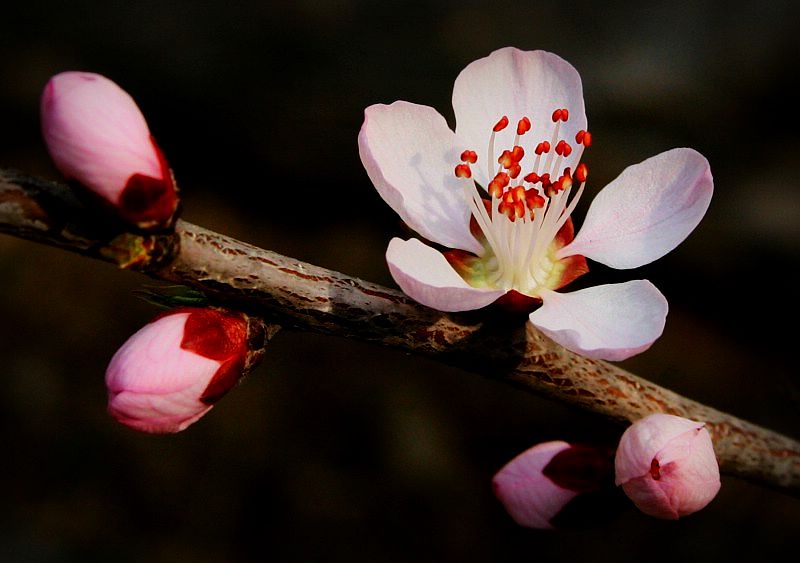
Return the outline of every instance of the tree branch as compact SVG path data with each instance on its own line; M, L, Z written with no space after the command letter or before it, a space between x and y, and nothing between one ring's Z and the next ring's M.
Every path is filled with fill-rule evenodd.
M713 439L722 471L799 494L800 490L800 442L690 400L606 362L581 357L554 343L522 319L479 311L466 314L444 314L417 304L400 292L257 248L180 220L174 233L143 235L121 231L119 225L101 222L64 186L0 169L0 232L59 247L145 273L157 279L183 284L202 290L214 302L245 311L290 328L359 339L413 352L621 421L631 422L653 412L664 412L706 422Z

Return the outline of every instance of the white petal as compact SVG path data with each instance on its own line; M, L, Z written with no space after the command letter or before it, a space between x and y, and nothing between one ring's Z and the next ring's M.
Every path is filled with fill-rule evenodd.
M531 322L554 341L571 350L591 358L617 361L625 359L646 350L662 334L668 309L667 301L655 286L646 280L636 280L623 283L597 286L565 294L547 291L542 294L543 305L529 316Z
M390 242L386 255L391 274L402 290L408 295L420 303L440 311L451 312L479 309L491 303L504 294L505 290L475 288L467 284L450 265L441 253L414 238L406 241L395 237Z
M371 180L382 197L410 227L427 239L451 248L456 248L476 253L482 252L482 248L469 231L470 210L465 199L462 183L470 180L455 178L454 167L460 163L460 150L456 145L455 135L448 127L443 117L430 107L399 101L389 105L372 105L365 110L365 118L358 139L361 160Z
M713 191L713 182L708 162L701 154L689 148L677 148L658 155L625 169L620 176L603 189L592 202L582 227L574 240L559 251L558 258L579 254L612 267L622 269L638 267L656 260L673 249L689 235L701 220L709 206Z
M569 121L562 123L559 137L574 146L576 132L587 127L580 76L571 65L556 55L543 51L523 51L509 47L494 51L489 56L470 63L459 75L454 84L453 101L458 137L468 143L467 147L478 152L477 168L473 167L475 177L485 186L487 175L485 154L493 127L504 114L510 121L509 126L498 134L495 157L504 149L511 149L518 121L527 115L532 123L532 129L521 140L526 153L521 165L527 172L534 159L533 149L539 141L550 140L554 125L551 118L554 109L567 108L570 113ZM566 159L563 166L575 166L580 153L575 146L571 158Z

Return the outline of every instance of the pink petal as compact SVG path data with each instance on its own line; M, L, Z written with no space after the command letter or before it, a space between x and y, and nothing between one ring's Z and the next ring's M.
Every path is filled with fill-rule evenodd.
M456 178L454 170L460 159L461 149L457 148L455 135L448 127L443 117L430 107L399 101L389 105L372 105L365 110L365 119L358 137L360 157L369 177L382 197L410 227L427 239L448 247L479 253L484 249L469 231L470 211L465 199L463 183L470 180Z
M134 100L114 82L100 75L75 71L58 74L50 79L43 94L41 113L43 134L54 163L65 176L77 180L111 202L116 203L130 176L135 173L161 178L162 172L158 157L154 150L147 124Z
M616 484L618 485L649 472L651 467L651 463L658 453L672 440L683 434L704 427L703 423L668 414L657 413L648 416L638 421L626 429L620 441L617 451L615 463Z
M668 306L666 299L648 280L637 280L618 284L611 284L592 287L566 294L549 291L542 292L543 306L529 315L530 322L556 342L573 351L591 358L620 361L646 350L663 332Z
M176 432L183 429L205 414L211 407L200 399L212 378L220 367L220 363L181 348L189 312L166 315L145 326L127 340L112 358L106 373L106 383L109 393L109 412L120 422L135 429L148 432Z
M713 182L708 162L701 154L689 148L678 148L660 154L628 168L596 196L589 209L582 227L572 243L566 246L557 253L558 258L579 254L615 268L624 269L638 267L656 260L673 249L691 233L703 217L710 203L713 191Z
M679 514L672 505L667 491L657 481L653 479L648 474L628 481L622 485L623 490L626 494L642 512L651 516L664 519L679 519Z
M719 492L721 485L718 465L710 435L705 428L690 431L674 439L656 456L661 468L661 478L657 481L668 498L671 506L679 516L684 516L695 512L705 507Z
M479 309L491 303L504 294L505 290L500 290L472 287L463 280L450 265L441 253L414 238L406 241L395 237L390 242L386 255L390 271L396 282L405 293L420 303L440 311L451 312Z
M551 118L554 109L569 109L570 119L561 125L559 139L564 139L576 149L564 162L563 166L576 166L581 152L575 144L575 133L587 127L580 76L571 65L556 55L543 51L523 51L508 47L493 52L489 56L470 63L458 76L454 84L453 103L457 123L456 134L467 143L462 149L470 148L478 153L478 162L473 167L475 178L485 187L487 180L487 148L492 128L502 116L508 116L510 125L497 136L495 157L500 156L498 150L510 149L513 143L517 122L525 116L531 120L532 128L521 140L526 153L521 165L524 170L532 169L534 158L533 149L538 141L550 141L554 125Z
M513 459L494 476L492 483L495 494L515 521L522 526L543 529L551 529L550 520L559 513L564 506L575 497L578 493L559 486L543 475L543 470L556 454L570 447L568 443L561 441L555 441L536 445Z

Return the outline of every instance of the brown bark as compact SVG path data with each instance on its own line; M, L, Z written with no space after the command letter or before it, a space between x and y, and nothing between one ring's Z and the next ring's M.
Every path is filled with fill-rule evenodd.
M722 471L794 492L800 492L800 442L690 400L604 361L591 360L563 349L521 319L478 311L467 314L444 314L420 305L399 292L264 250L179 220L175 233L156 236L122 232L113 225L99 225L66 187L0 170L0 231L60 247L148 273L152 277L200 289L215 303L239 309L285 327L370 341L424 355L623 422L634 421L653 412L666 412L705 422L712 435Z

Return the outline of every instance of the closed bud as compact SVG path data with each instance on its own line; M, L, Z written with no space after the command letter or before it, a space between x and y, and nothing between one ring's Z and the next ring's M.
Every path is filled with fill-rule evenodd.
M70 71L53 76L46 85L41 99L41 119L43 136L55 165L66 178L75 182L96 196L125 221L142 229L152 230L171 226L178 204L177 192L171 172L162 153L151 136L147 123L132 97L110 80L98 74Z
M574 445L561 441L554 441L539 444L522 453L507 464L494 476L492 484L495 494L515 522L525 527L547 529L583 524L589 510L594 515L615 510L606 492L613 492L613 450L602 447ZM589 498L589 503L581 502Z
M260 360L265 340L263 324L238 312L206 308L186 308L175 309L158 317L131 336L112 358L106 372L106 382L109 398L108 410L117 421L137 430L154 433L179 432L200 418Z
M622 436L615 459L616 482L639 509L649 515L666 519L676 519L702 509L715 497L721 486L719 470L710 435L702 423L667 414L653 414L638 421L629 427Z

